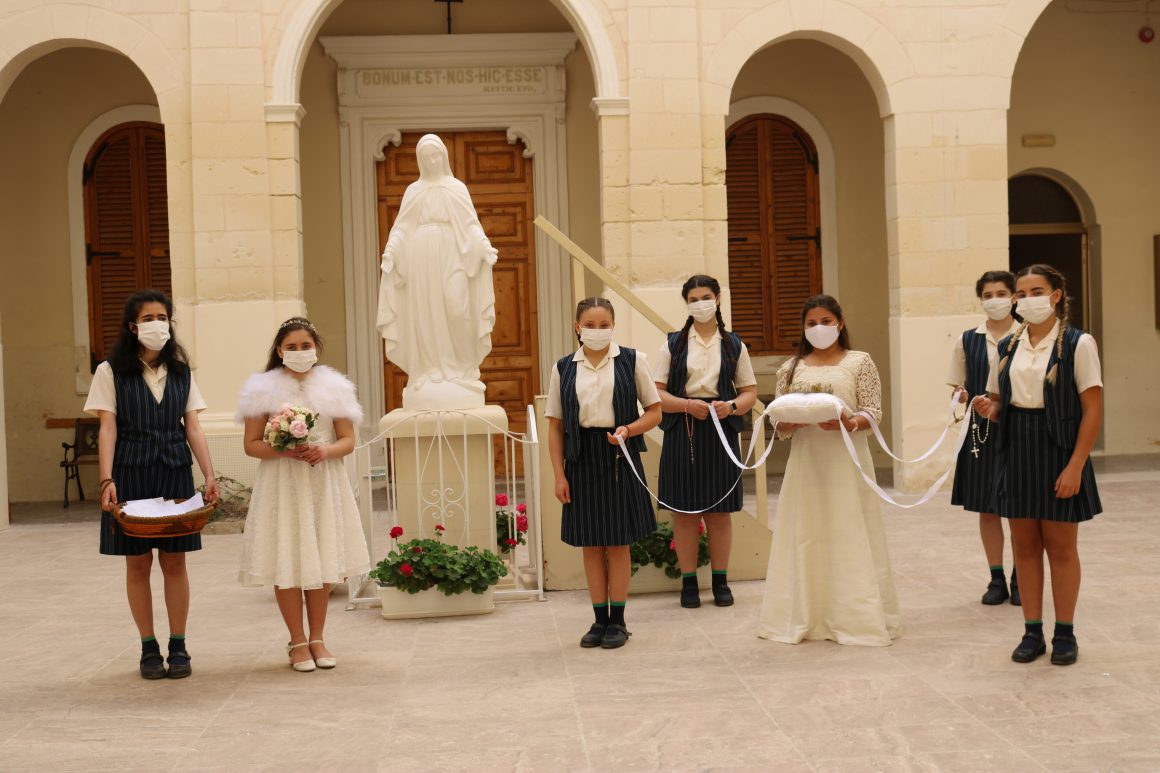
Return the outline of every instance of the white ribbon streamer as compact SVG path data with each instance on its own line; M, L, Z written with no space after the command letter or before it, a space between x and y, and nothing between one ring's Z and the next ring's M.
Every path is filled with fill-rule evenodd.
M955 411L959 403L958 398L959 392L966 392L961 387L953 391L943 432L930 448L919 456L912 459L904 459L893 454L880 430L879 426L870 414L864 411L860 411L854 414L863 416L867 418L871 429L882 449L895 460L904 463L912 463L924 460L930 456L941 446L953 424Z

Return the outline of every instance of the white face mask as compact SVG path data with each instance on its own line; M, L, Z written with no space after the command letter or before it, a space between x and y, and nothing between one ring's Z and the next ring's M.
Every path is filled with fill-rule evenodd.
M987 299L982 301L982 307L987 316L992 320L999 321L1009 316L1012 310L1011 298L1007 297L999 297Z
M1043 296L1030 296L1019 299L1017 303L1017 312L1023 319L1032 324L1039 324L1050 318L1054 313L1054 307L1048 294Z
M283 364L288 368L299 373L304 373L310 370L317 361L317 351L314 349L294 351L283 351L282 356Z
M837 341L839 336L839 329L837 325L816 325L805 329L805 336L807 340L815 349L822 350L827 349Z
M717 311L717 304L715 300L705 300L688 303L688 313L696 322L705 323L715 318Z
M593 328L580 328L580 337L583 344L589 348L595 350L604 350L608 347L613 338L614 328L597 329Z
M137 323L137 338L140 344L152 351L160 351L171 338L168 321L162 320Z

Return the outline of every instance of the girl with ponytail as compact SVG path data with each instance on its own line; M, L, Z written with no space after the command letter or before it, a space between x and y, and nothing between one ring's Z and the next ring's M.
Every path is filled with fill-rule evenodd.
M1023 321L1017 332L998 343L999 363L990 373L986 396L975 399L975 410L998 423L998 457L996 471L996 513L1009 520L1016 566L1019 575L1025 621L1025 635L1011 657L1017 662L1030 662L1046 652L1042 618L1044 575L1043 555L1050 561L1056 621L1050 662L1062 666L1076 662L1078 651L1073 624L1080 583L1080 565L1077 548L1078 525L1103 511L1090 458L1102 420L1102 375L1095 341L1089 334L1069 326L1069 309L1065 277L1051 265L1036 264L1019 271L1016 281L1017 314Z
M682 330L670 333L657 355L654 377L662 403L664 439L660 464L659 499L680 509L694 511L712 507L714 511L694 514L673 513L674 543L682 573L681 607L700 607L697 567L699 532L703 521L709 537L714 603L720 607L734 604L726 579L731 545L731 514L741 509L743 491L739 484L723 499L740 474L724 450L708 414L716 412L735 456L740 457L738 437L742 421L756 401L756 380L747 349L738 336L726 329L720 310L720 286L717 280L707 275L694 275L685 282L680 292L690 311Z

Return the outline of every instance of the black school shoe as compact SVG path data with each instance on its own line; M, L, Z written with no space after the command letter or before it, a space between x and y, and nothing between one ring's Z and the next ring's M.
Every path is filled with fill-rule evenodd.
M187 651L182 650L178 651L170 651L168 659L169 668L168 671L168 678L173 679L178 679L187 677L191 675L192 671L190 663L191 658Z
M1054 636L1052 640L1052 646L1051 663L1057 665L1070 665L1076 663L1078 655L1078 645L1075 638L1072 634L1071 636Z
M1022 640L1012 653L1011 657L1013 661L1021 663L1028 663L1032 662L1039 656L1046 652L1046 645L1043 635L1025 634Z
M141 676L146 679L154 680L166 678L166 674L165 661L160 652L147 652L142 654L139 667Z
M586 634L580 639L580 646L584 648L593 648L601 646L603 640L605 635L606 625L599 623L594 623Z
M715 606L722 607L727 607L734 605L734 598L729 587L726 585L712 587Z
M680 596L680 605L684 608L696 608L700 607L701 603L699 595L699 587L696 585L687 585L682 588Z
M1005 579L992 579L988 585L986 593L982 596L981 603L985 605L998 605L1008 600L1010 597ZM1013 585L1013 590L1017 587Z
M631 635L623 624L611 623L607 626L600 646L605 649L613 649L621 647L625 645Z

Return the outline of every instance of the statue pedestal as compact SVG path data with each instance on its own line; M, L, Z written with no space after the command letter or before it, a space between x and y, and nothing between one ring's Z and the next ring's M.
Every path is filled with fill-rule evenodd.
M395 478L397 521L404 531L402 541L420 537L435 538L435 524L444 525L443 540L461 546L475 545L496 552L494 438L508 429L507 413L499 406L485 406L476 409L419 411L406 409L394 409L379 421L380 432L390 432Z

